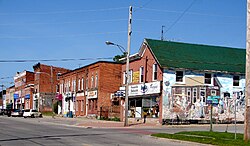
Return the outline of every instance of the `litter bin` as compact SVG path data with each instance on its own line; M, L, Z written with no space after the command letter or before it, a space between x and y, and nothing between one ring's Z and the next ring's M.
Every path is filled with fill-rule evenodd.
M73 118L73 112L71 110L69 113L69 118Z

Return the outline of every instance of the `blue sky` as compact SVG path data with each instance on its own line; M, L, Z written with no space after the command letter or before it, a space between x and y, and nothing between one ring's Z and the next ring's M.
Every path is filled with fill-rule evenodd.
M164 26L164 39L174 41L201 44L225 46L241 48L245 48L246 44L246 0L195 0L190 8L174 25L174 23L191 4L194 0L109 0L0 0L0 44L1 56L0 60L34 60L74 58L79 59L91 58L95 60L56 62L40 62L50 65L73 69L83 66L96 61L95 58L101 58L112 57L120 53L119 49L114 47L105 45L105 41L111 41L121 45L127 47L128 12L130 4L133 7L133 13L131 45L131 54L135 53L139 50L144 38L160 39L162 26ZM13 79L4 77L13 77L17 71L33 71L32 66L38 62L27 62L25 63L0 63L0 79L0 84L5 84L7 87Z

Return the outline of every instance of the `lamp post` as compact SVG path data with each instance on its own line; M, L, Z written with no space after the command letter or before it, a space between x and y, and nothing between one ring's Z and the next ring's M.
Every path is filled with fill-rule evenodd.
M125 96L125 119L124 126L129 126L128 121L128 94L129 78L129 57L130 53L131 39L132 29L131 31L132 21L132 6L129 7L129 11L128 28L128 39L127 44L126 61L126 79ZM123 48L124 53L125 51L125 49L120 45L112 43L107 41L106 44L109 45L113 45L117 46L121 51L122 49Z
M53 79L52 72L53 74L52 69L52 65L51 68L51 74L44 72L36 72L36 74L45 74L49 76L50 77L50 81L51 87L50 85L51 89L51 96L53 93ZM54 104L53 106L54 97L52 97L52 117L54 117ZM40 111L40 102L41 98L40 100L40 94L39 94L38 101L38 111ZM40 83L39 85L39 93L40 93Z
M107 44L105 45L110 45L117 46L122 53L126 54L126 60L127 58L126 65L126 73L125 84L126 82L125 91L125 117L124 126L129 126L128 123L128 93L129 79L128 80L129 76L128 73L129 75L129 48L128 51L125 51L124 47L121 46L121 45L108 41L104 42Z

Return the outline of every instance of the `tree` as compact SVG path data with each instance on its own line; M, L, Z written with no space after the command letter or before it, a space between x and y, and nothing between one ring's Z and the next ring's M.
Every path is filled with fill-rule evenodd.
M117 55L113 57L113 61L118 62L118 63L123 62L119 59L127 57L126 56L126 52L125 52L121 55Z

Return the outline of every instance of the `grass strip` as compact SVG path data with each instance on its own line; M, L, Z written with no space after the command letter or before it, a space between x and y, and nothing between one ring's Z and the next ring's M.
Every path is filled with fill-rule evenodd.
M180 132L173 134L162 133L152 134L151 136L163 138L173 139L178 140L194 142L206 144L216 145L223 146L250 146L250 142L246 143L245 142L243 139L243 134L237 134L237 136L235 140L235 135L234 133L220 132L199 131L192 131L188 132L186 131L184 132Z

